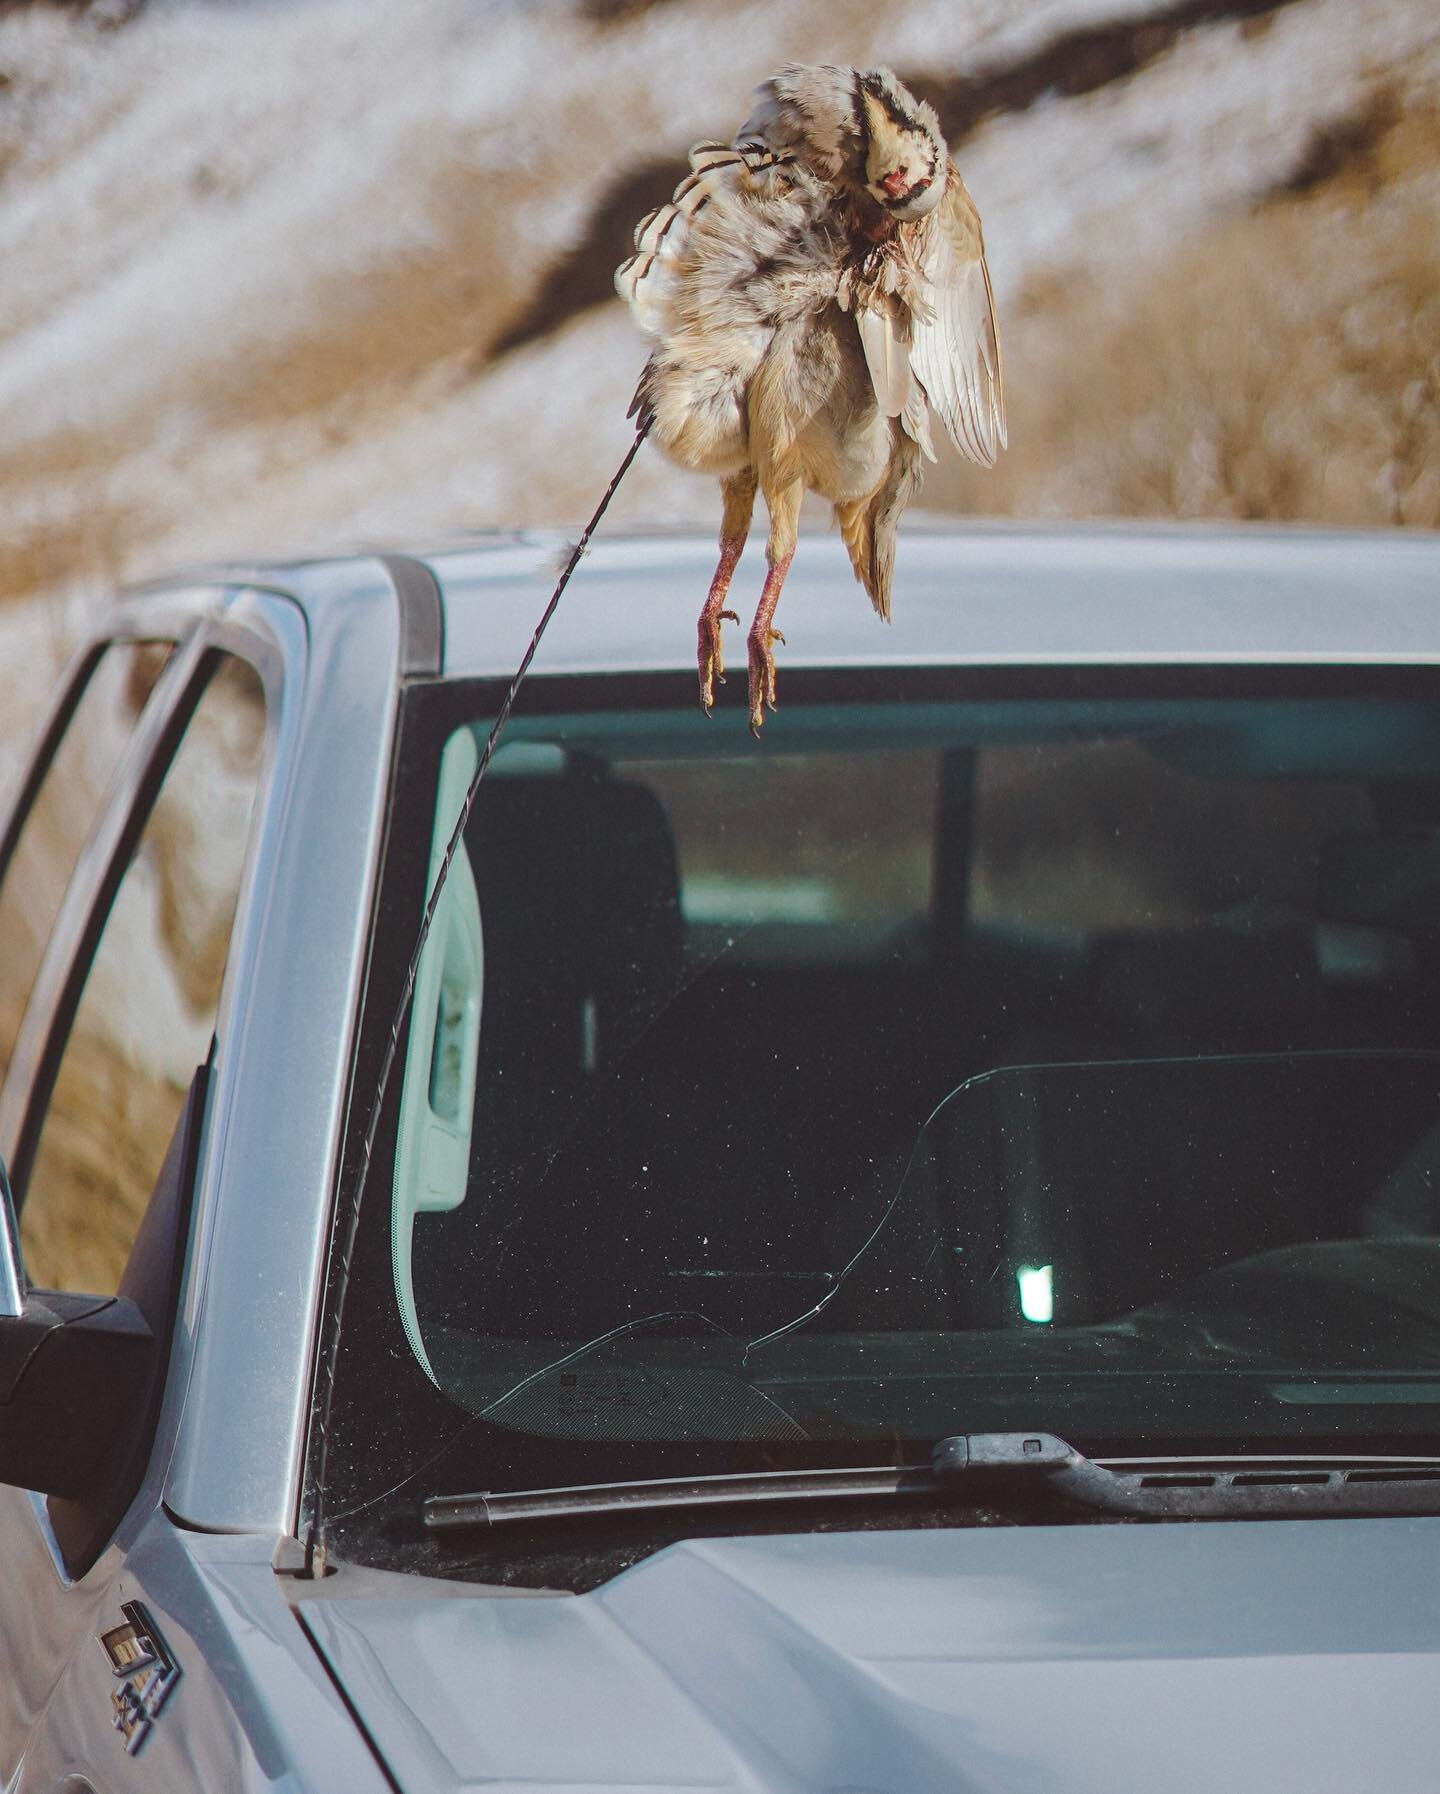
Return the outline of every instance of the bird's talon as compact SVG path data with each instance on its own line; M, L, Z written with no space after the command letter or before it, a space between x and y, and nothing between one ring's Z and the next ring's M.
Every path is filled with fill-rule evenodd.
M722 620L738 620L737 614L729 609L712 612L706 610L699 619L699 668L701 704L707 716L711 714L715 685L726 684L721 629Z

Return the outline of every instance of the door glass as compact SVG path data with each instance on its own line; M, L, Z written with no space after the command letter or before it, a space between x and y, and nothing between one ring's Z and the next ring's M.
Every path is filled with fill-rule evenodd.
M97 661L36 795L7 865L0 872L0 1080L8 1066L29 996L60 903L109 782L172 646L168 642L111 644Z
M112 1293L118 1282L197 1065L205 1060L212 1037L257 789L264 734L264 699L256 673L244 662L221 658L186 731L116 895L86 980L47 1107L21 1213L22 1246L28 1276L39 1287Z

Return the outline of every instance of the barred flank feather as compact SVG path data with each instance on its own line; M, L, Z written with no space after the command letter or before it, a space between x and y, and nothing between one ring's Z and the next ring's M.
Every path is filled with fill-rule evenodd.
M615 275L616 292L628 303L637 322L648 334L660 335L665 327L665 278L673 272L685 250L688 226L745 165L744 159L732 146L701 142L690 151L691 172L679 182L670 201L646 214L635 227L633 238L636 253L619 266Z
M637 429L648 431L654 417L652 378L653 363L647 363L641 374L627 412L627 417L636 419Z

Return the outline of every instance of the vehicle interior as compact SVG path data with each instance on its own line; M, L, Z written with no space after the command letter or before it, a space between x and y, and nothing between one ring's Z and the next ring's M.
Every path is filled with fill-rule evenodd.
M524 1427L649 1426L632 1378L582 1398L573 1353L591 1366L720 1342L740 1348L748 1388L808 1382L807 1432L821 1426L816 1364L889 1338L899 1354L924 1337L1049 1362L1084 1336L1092 1370L1122 1337L1154 1367L1254 1361L1312 1377L1376 1371L1433 1378L1440 1365L1440 1283L1433 1274L1440 1158L1440 719L1418 700L1287 698L788 707L759 750L688 713L585 713L518 720L481 788L420 975L395 1173L392 1250L397 1300L426 1375L484 1416L543 1373L554 1399ZM485 735L482 723L451 732L438 785L431 877ZM712 1389L705 1427L739 1425Z

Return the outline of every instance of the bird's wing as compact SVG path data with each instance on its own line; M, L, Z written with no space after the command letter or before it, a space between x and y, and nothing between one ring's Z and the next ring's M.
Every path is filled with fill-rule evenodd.
M741 149L761 148L778 161L800 160L820 179L831 183L838 177L848 154L853 155L856 143L853 97L856 70L840 66L790 64L755 89L753 110L734 140Z
M926 281L927 308L917 308L911 325L910 365L960 453L983 466L993 465L999 449L1006 445L1002 351L979 214L953 163L948 164L946 190L939 205L926 222L920 258Z
M910 355L898 306L888 304L879 307L864 305L858 311L856 319L868 369L879 406L886 416L893 417L904 415L911 402L912 388Z
M937 461L929 426L929 407L923 390L918 380L912 379L910 393L901 415L902 426L905 432L918 446L926 459L933 463Z

